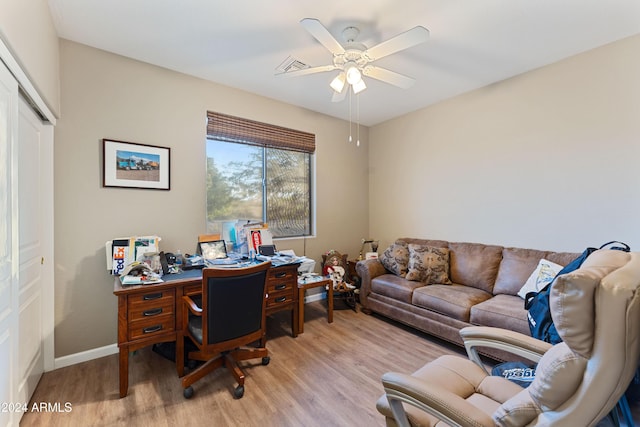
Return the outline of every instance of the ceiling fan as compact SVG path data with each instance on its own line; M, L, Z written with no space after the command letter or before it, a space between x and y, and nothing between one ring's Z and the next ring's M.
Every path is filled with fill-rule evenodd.
M369 48L355 40L360 32L358 28L351 26L344 29L342 33L345 43L341 44L336 40L322 23L316 19L306 18L300 21L301 25L316 39L333 54L333 63L328 65L304 68L278 74L290 77L340 70L339 74L334 78L330 84L334 92L332 101L338 102L344 99L350 85L355 95L367 88L362 75L405 89L409 87L416 81L412 78L372 64L376 60L427 41L430 32L422 26L417 26L375 46Z

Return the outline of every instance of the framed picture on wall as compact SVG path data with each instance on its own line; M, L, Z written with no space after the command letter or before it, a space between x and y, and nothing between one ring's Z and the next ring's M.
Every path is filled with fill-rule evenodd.
M170 190L170 148L107 139L103 139L103 187L119 187L145 189Z

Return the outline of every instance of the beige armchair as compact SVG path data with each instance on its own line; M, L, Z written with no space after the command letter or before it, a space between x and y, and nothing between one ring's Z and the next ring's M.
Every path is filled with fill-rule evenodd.
M580 269L556 279L550 298L553 319L563 342L553 346L524 335L496 328L468 327L461 331L470 359L447 355L428 363L411 375L389 372L381 376L385 394L377 402L377 410L384 415L388 426L593 426L606 416L616 405L630 383L637 368L640 354L640 254L612 250L599 250L590 255ZM538 363L535 379L526 389L503 378L489 375L475 350L481 346L497 347Z

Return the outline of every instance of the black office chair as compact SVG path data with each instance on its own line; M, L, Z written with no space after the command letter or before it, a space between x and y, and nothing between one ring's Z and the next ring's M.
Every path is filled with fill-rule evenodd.
M266 332L266 280L270 262L244 268L203 268L202 291L202 300L200 306L190 296L182 296L182 328L178 332L176 351L176 361L178 373L181 378L184 398L191 398L193 394L192 384L219 367L224 366L230 370L239 384L234 391L234 397L240 399L244 394L244 373L238 364L239 361L257 358L262 358L262 364L267 365L270 360L267 348L242 347L261 340ZM184 348L187 337L194 343L197 349L188 353L188 359L206 362L184 376Z

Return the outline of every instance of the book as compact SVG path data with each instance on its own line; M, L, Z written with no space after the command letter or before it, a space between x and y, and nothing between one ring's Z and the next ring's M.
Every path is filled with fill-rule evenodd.
M120 277L122 285L143 285L150 284L163 283L163 280L157 277L147 276L142 276L124 275Z

